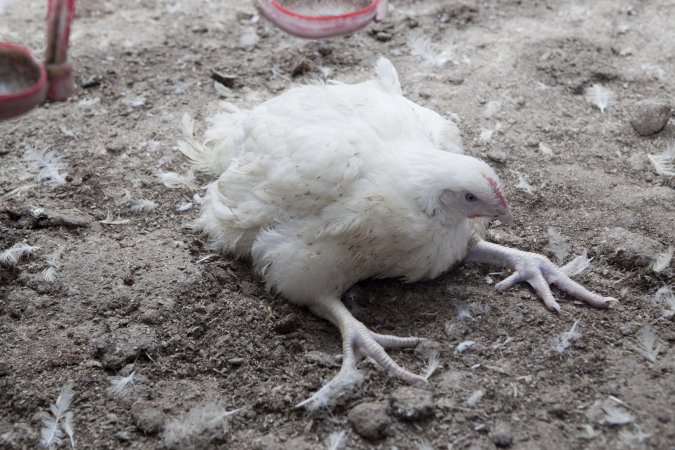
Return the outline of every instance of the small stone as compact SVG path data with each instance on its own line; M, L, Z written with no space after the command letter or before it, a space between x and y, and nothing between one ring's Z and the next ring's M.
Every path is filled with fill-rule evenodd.
M329 355L323 352L317 351L311 351L306 353L305 357L306 361L317 365L321 367L325 367L329 368L335 366L335 360Z
M391 420L387 413L387 405L383 402L366 402L358 405L351 409L348 415L348 420L357 434L366 439L375 440L385 437L391 424Z
M488 151L487 157L491 160L499 163L503 163L506 162L507 158L506 152L502 150L493 150L489 152Z
M651 135L659 132L665 127L672 113L673 109L669 103L663 101L651 99L639 101L634 105L630 118L630 122L633 127L640 135L645 136Z
M143 311L141 318L141 322L148 324L159 324L163 322L164 318L158 310L153 308L150 308Z
M145 434L156 434L163 429L165 418L163 412L157 408L150 402L143 400L139 400L134 403L131 408L132 419L137 428Z
M509 426L509 425L503 422L501 422L496 425L494 430L492 434L492 440L494 444L498 447L503 448L510 447L513 442L513 435Z
M131 439L129 434L125 431L120 431L114 434L114 435L116 439L120 442L129 442L130 440Z
M394 392L390 400L391 403L390 408L392 415L402 420L409 421L417 421L425 419L434 415L434 406L432 394L430 391L424 389L412 387L401 387Z

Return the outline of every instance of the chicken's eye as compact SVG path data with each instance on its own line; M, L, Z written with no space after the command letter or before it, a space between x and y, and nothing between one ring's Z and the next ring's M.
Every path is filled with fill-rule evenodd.
M478 199L475 195L471 193L467 193L465 196L465 200L469 202L474 202L478 200Z

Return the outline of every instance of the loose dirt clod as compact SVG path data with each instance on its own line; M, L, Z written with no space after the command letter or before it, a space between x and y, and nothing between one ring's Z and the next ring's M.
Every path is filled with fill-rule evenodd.
M649 99L636 102L631 111L630 122L634 129L642 136L648 136L659 132L665 127L674 109L670 103L659 100Z

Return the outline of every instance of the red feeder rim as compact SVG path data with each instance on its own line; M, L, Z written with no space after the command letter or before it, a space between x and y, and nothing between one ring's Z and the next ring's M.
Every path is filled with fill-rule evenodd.
M0 104L3 106L0 109L0 120L7 119L25 113L42 102L45 97L47 89L47 74L46 70L42 64L38 62L28 49L20 45L8 42L0 42L0 55L18 62L19 61L32 68L34 72L39 74L37 80L30 86L20 91L6 94L0 94Z
M297 12L283 6L276 0L258 0L258 5L263 15L281 29L290 34L300 37L314 39L333 37L352 33L364 27L372 21L380 21L386 17L387 7L387 0L372 0L369 5L364 8L342 14L324 15L313 16Z

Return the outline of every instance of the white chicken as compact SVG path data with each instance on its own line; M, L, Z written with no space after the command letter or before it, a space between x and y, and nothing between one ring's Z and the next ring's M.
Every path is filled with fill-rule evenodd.
M341 295L356 282L371 277L396 277L408 282L434 278L462 260L509 265L516 271L496 286L501 291L521 281L529 282L550 310L560 310L549 288L549 283L596 307L606 307L616 299L600 296L578 285L545 257L485 242L474 229L475 218L497 219L510 224L512 216L497 175L486 163L464 154L457 127L436 113L403 98L396 71L388 59L380 58L376 65L376 79L356 84L311 85L294 88L246 112L228 104L227 111L211 118L202 144L194 140L191 119L185 118L186 139L179 147L197 168L220 177L208 186L197 225L221 252L249 257L266 286L298 304L307 305L314 313L338 326L342 335L343 361L339 374L302 405L320 404L331 392L351 384L358 376L357 359L367 355L396 376L410 383L425 382L425 378L403 369L386 354L385 349L415 346L422 339L376 334L359 322L341 302Z

